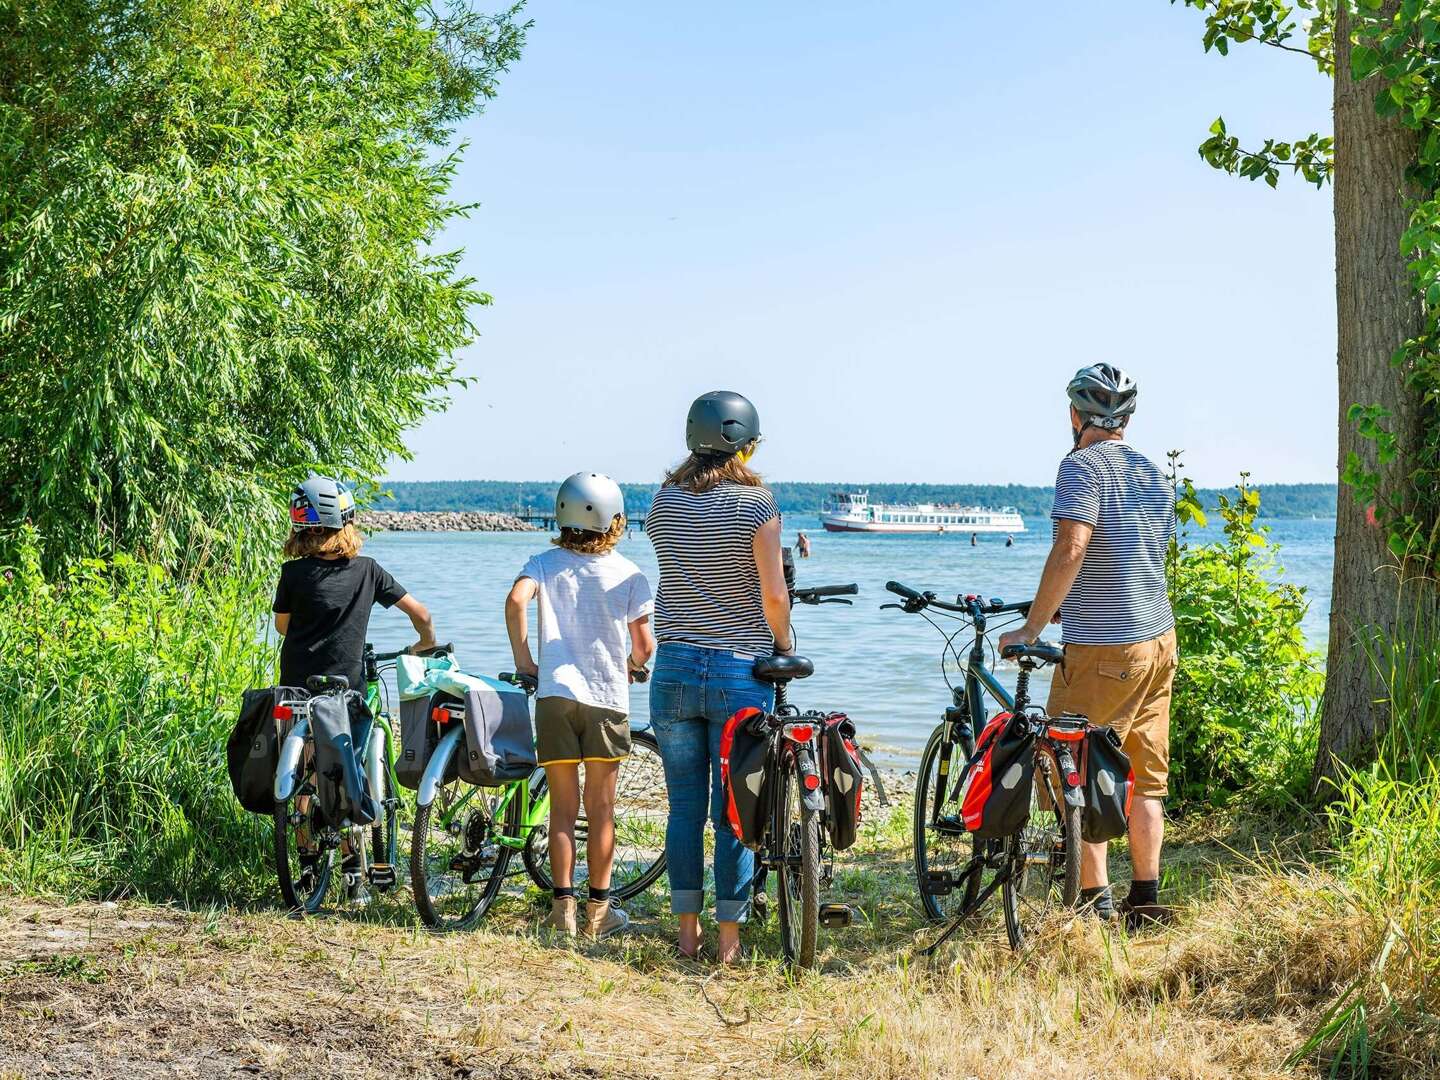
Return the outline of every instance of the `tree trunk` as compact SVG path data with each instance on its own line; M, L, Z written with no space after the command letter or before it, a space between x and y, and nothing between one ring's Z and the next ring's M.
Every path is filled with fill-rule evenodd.
M1334 184L1338 345L1339 469L1342 475L1349 452L1370 463L1376 458L1373 443L1359 437L1345 415L1351 404L1380 405L1392 412L1391 429L1398 435L1398 459L1384 478L1383 487L1394 490L1419 444L1420 401L1388 361L1399 344L1421 332L1423 316L1399 242L1408 222L1404 175L1419 150L1415 133L1375 113L1374 101L1381 82L1373 78L1358 84L1350 77L1351 25L1347 3L1336 4L1334 103L1335 161ZM1342 481L1338 500L1327 672L1315 776L1318 792L1324 796L1323 781L1336 778L1340 765L1366 762L1389 718L1381 687L1372 679L1369 660L1356 639L1367 627L1394 628L1401 604L1395 557L1387 550L1385 530L1373 524ZM1398 8L1400 0L1388 0L1383 9L1386 19Z

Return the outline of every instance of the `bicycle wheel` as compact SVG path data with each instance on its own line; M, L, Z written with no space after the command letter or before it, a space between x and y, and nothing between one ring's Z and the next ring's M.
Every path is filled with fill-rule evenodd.
M820 814L803 806L801 776L793 754L785 754L780 772L781 787L777 825L784 840L784 858L777 870L778 905L782 950L787 960L803 969L814 965L818 934L820 861Z
M631 754L620 763L615 800L615 852L611 878L611 896L618 901L629 899L649 888L665 870L665 831L670 809L658 744L650 731L633 731ZM548 893L554 887L549 868L548 831L543 827L534 829L524 848L525 866L535 884ZM588 880L586 843L588 839L588 824L582 808L575 832L576 862L574 881L578 889ZM536 798L547 789L542 775L535 790Z
M921 756L914 802L913 862L924 914L933 921L949 920L972 906L985 883L1005 864L1004 841L976 841L966 830L960 816L958 793L961 771L974 751L974 738L947 739L948 724L942 723L932 733ZM946 896L926 892L923 886L931 873L950 875L953 890ZM975 855L984 860L962 880L960 875L970 868ZM943 794L940 787L943 770L944 786Z
M1003 888L1007 934L1012 949L1023 947L1028 933L1060 906L1074 907L1079 893L1081 808L1065 804L1057 761L1047 749L1036 747L1029 821L1009 838L1007 872Z
M417 808L410 853L410 877L417 910L426 925L441 932L471 929L485 914L504 885L513 849L497 842L498 835L519 836L521 800L512 797L501 812L503 820L496 818L506 788L472 788L456 779L440 788L431 804Z
M314 771L308 769L295 795L288 803L277 803L274 810L274 857L282 901L295 914L313 914L321 907L329 887L333 864L333 850L320 850L320 837L324 829L319 817L318 801L314 796Z

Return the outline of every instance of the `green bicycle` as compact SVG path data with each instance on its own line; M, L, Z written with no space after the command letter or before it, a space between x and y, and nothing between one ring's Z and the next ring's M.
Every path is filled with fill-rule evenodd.
M526 778L491 787L472 787L457 778L450 762L464 736L462 704L438 707L442 735L420 781L410 855L410 877L417 909L426 926L442 931L467 930L480 921L507 887L523 892L526 878L548 894L553 886L548 863L549 798L544 770L538 767ZM618 902L645 891L665 870L664 839L669 807L658 743L649 731L633 731L631 755L621 764L617 781L615 812L615 854L611 891ZM587 822L582 813L576 827L576 885L584 884ZM506 673L499 678L533 693L533 682ZM517 853L523 866L511 868Z
M324 821L316 794L313 739L309 730L309 711L313 698L284 699L276 706L275 719L288 727L275 777L274 854L280 891L285 904L295 913L314 914L322 906L332 883L336 849L341 850L344 897L352 902L361 898L366 887L383 894L397 886L399 789L394 768L400 746L387 711L382 706L381 674L408 650L379 653L367 642L363 656L366 704L373 721L358 754L380 814L369 826ZM344 692L343 679L322 675L310 681L316 694ZM423 655L440 655L453 647L444 644Z

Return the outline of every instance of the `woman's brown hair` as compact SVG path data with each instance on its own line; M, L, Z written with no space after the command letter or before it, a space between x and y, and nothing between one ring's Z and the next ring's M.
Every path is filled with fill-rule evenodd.
M607 533L601 533L565 527L561 529L560 535L552 540L552 544L580 554L597 555L606 554L615 548L627 528L627 520L623 514L616 514Z
M294 531L287 537L283 550L286 559L295 559L309 557L350 559L358 555L363 544L363 536L353 523L348 523L338 529L320 527Z
M751 487L765 487L762 477L749 467L739 454L723 455L705 452L692 452L684 461L666 473L662 486L676 486L696 494L703 493L725 483Z

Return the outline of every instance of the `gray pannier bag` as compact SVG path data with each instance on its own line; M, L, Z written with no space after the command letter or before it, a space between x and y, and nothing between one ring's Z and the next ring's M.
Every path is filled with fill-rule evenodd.
M463 705L462 700L453 694L438 692L434 694L400 701L401 749L396 765L396 780L403 787L414 791L418 788L443 733L443 727L434 720L434 710L444 705ZM458 771L459 763L457 754L449 762L443 782L448 783L454 780Z
M459 770L459 777L468 783L481 786L490 786L527 777L538 766L527 695L521 690L504 691L486 687L468 689L465 699L465 725L466 743Z
M320 807L328 823L336 827L347 819L354 825L369 825L379 816L354 744L352 716L368 722L370 718L364 702L353 691L342 694L322 694L311 699L311 734L314 740L316 788Z

